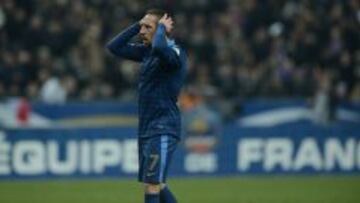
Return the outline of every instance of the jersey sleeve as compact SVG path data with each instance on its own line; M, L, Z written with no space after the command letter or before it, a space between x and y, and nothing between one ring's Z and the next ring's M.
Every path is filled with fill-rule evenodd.
M160 23L158 26L153 39L152 45L152 49L153 53L157 55L169 65L172 67L178 68L181 66L180 55L180 50L178 47L174 46L169 46L166 39L166 30L164 25Z
M141 44L129 43L129 42L134 36L138 34L140 29L140 24L136 23L125 30L119 34L107 43L106 47L110 52L116 56L139 62L143 59L145 51L146 48Z

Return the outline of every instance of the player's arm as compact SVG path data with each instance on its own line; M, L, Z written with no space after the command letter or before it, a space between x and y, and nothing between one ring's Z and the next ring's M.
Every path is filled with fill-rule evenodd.
M139 23L136 23L126 29L111 40L107 43L106 48L113 54L119 57L125 58L131 60L138 61L142 61L144 54L144 49L145 49L144 45L140 44L129 43L130 40L139 33L140 29L140 27Z
M160 20L155 33L152 44L152 49L155 54L159 55L162 60L163 60L172 67L180 67L180 51L177 47L173 47L169 46L166 37L166 32L170 32L172 28L172 21L170 17L169 17L165 14Z

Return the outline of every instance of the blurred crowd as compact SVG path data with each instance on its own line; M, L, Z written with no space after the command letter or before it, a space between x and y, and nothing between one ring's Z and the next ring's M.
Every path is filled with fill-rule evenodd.
M339 99L360 101L360 1L354 0L180 0L151 1L160 4L172 13L176 23L174 37L187 51L189 59L188 85L194 86L204 94L234 101L252 97L290 97L309 98L322 91ZM141 19L149 1L135 0L1 0L0 7L0 98L25 96L32 100L43 100L51 102L64 102L68 100L134 100L136 95L138 65L128 61L116 59L108 54L104 47L105 43L127 26Z

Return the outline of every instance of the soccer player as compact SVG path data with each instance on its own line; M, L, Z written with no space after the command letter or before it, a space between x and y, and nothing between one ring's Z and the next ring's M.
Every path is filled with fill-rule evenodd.
M126 29L109 42L107 46L111 53L119 57L135 61L141 63L139 83L138 86L139 125L138 136L139 158L139 181L144 183L145 189L145 203L175 203L177 202L174 196L166 185L166 178L168 169L172 155L180 139L180 115L177 103L177 99L185 78L186 66L186 56L183 50L176 45L174 40L169 37L174 25L171 17L164 11L157 9L152 9L147 11L144 17L138 22L132 25ZM130 43L130 41L135 35L139 35L143 43Z

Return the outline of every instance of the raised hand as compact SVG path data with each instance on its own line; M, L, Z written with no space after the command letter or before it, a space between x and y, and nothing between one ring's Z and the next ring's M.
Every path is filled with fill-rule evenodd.
M167 33L171 33L171 32L173 28L173 23L174 23L171 17L169 16L167 15L169 14L164 14L160 20L159 19L159 23L163 24L165 26L166 30Z

